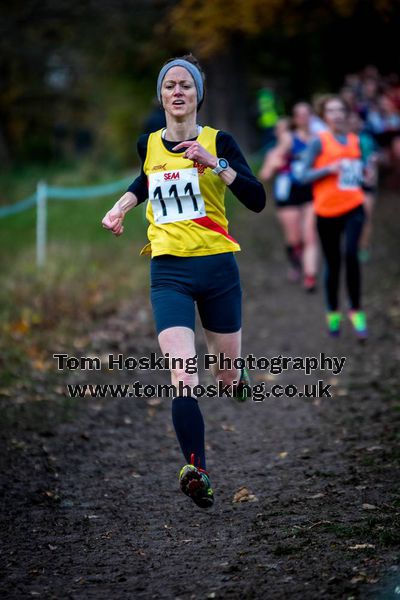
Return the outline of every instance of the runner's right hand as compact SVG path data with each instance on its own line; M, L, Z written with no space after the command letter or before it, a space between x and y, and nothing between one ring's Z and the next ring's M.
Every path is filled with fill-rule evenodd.
M108 211L102 221L102 226L106 229L110 230L114 235L118 236L122 235L124 230L123 221L125 215L121 209L116 207L114 207Z

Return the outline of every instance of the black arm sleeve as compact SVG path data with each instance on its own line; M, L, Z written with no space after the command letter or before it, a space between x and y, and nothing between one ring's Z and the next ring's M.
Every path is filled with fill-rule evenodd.
M264 187L255 177L250 168L239 147L231 135L220 130L217 135L216 142L217 155L227 159L230 165L237 173L234 181L228 187L241 203L254 212L261 212L265 206L266 199ZM147 177L143 170L143 167L146 157L149 134L146 134L139 137L137 145L137 150L142 163L140 174L126 190L135 194L138 199L138 204L144 202L148 197L148 190Z
M141 171L139 175L130 185L127 190L135 194L138 200L138 205L148 199L148 188L147 177L143 169L144 164L146 157L149 134L144 134L139 137L137 144L137 151L141 160Z
M256 178L253 174L237 143L231 135L223 131L219 131L217 135L216 142L217 156L228 160L229 164L237 173L235 179L228 187L240 202L249 209L255 212L260 212L264 209L266 202L266 196L264 186Z

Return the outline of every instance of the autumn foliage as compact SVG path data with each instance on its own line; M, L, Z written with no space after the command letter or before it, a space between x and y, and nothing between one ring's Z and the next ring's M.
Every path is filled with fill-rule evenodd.
M198 54L203 57L210 57L227 46L234 35L255 36L277 27L286 35L314 29L325 22L342 17L350 17L362 2L358 0L328 0L324 2L304 0L231 0L229 4L222 0L181 0L170 12L170 24L183 41L191 47L195 47ZM363 6L369 5L384 17L388 16L398 2L390 2L390 0L364 0Z

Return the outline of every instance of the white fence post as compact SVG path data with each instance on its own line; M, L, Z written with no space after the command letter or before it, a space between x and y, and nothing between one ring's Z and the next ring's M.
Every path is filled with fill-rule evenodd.
M47 227L47 185L43 180L37 183L37 206L36 229L36 256L37 266L41 267L45 264L46 258L46 249Z

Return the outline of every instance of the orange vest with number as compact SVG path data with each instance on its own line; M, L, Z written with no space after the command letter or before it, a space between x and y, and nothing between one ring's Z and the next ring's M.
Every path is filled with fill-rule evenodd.
M334 173L318 180L313 183L314 212L321 217L337 217L350 211L363 203L364 199L364 195L359 183L348 189L343 189L340 185L340 174ZM320 155L317 157L313 167L317 169L323 168L335 162L343 159L354 160L361 160L361 154L359 140L358 136L352 133L347 134L347 143L344 145L337 141L331 132L325 131L318 134L321 141L322 149Z

